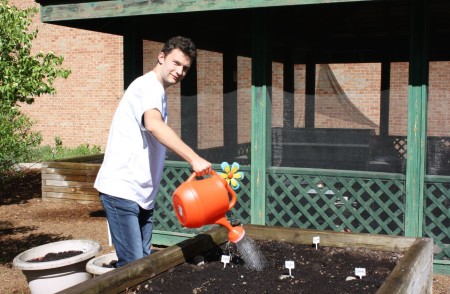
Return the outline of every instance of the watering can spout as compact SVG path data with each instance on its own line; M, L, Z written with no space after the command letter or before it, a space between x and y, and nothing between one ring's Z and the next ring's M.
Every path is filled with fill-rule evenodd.
M237 243L242 240L242 239L245 235L245 231L241 226L237 226L233 227L225 217L218 219L215 223L223 226L227 228L228 232L228 238L230 242Z

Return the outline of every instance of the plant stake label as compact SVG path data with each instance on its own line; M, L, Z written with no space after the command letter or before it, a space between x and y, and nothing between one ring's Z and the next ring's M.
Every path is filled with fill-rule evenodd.
M318 246L319 242L320 244L320 237L318 236L314 237L313 238L313 244L315 244L315 247L317 250Z
M230 263L230 255L222 255L221 258L221 262L224 263L224 268L226 267L227 263Z
M294 261L285 261L285 266L289 271L289 276L292 277L291 270L295 268L295 264Z
M362 276L366 276L366 269L364 268L355 268L355 274L357 277L358 275L361 280L362 278Z

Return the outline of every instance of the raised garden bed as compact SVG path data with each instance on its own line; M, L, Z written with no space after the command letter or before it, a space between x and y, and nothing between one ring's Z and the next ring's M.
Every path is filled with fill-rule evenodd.
M43 163L41 171L42 181L42 200L62 200L84 202L99 201L98 192L93 186L99 169L103 160L103 154L95 155L52 161Z
M431 293L432 286L433 244L432 239L422 238L413 238L377 235L339 233L328 231L305 230L301 229L245 225L246 236L254 240L274 240L289 243L311 245L313 237L320 236L320 247L355 248L362 248L373 250L396 253L401 253L403 256L377 291L377 293ZM135 262L97 277L71 288L67 289L62 293L120 293L148 281L154 277L190 260L202 253L219 246L227 241L227 233L225 229L220 227L167 248Z

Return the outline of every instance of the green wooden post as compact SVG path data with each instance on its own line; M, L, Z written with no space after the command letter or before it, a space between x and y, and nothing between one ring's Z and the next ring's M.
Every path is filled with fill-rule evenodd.
M223 125L223 133L225 153L228 156L236 157L238 148L238 113L237 90L237 54L232 47L225 49L223 55Z
M316 70L316 64L313 60L309 60L306 64L305 90L305 128L315 128L315 98Z
M389 117L390 83L390 75L391 65L390 61L383 61L381 65L381 88L380 111L380 136L389 136Z
M124 89L128 88L132 81L143 74L143 42L140 30L140 26L138 22L135 18L128 18L124 20L123 52L124 58Z
M295 119L294 115L295 111L295 102L294 98L295 86L295 76L293 59L291 50L286 50L285 55L283 66L283 128L294 128L295 124Z
M423 225L424 189L425 163L426 155L427 133L427 114L428 80L428 52L427 43L428 39L427 22L428 5L426 0L413 0L411 3L411 37L410 44L411 48L409 74L408 113L407 155L406 186L405 229L405 235L421 237Z
M197 75L197 67L195 61L191 66L187 74L180 84L181 104L181 137L192 149L197 150L198 148L198 104Z
M266 169L270 165L271 157L271 62L269 56L269 19L267 10L255 10L253 14L252 43L252 104L251 141L251 224L265 224L266 175Z

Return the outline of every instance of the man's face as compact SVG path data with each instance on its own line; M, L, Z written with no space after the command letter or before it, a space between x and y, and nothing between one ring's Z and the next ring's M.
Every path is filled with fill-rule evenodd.
M161 66L161 77L165 86L167 87L178 83L185 77L189 68L190 68L191 62L190 58L186 55L179 49L173 49L169 54L165 55L164 53L160 52L158 56L158 61Z

